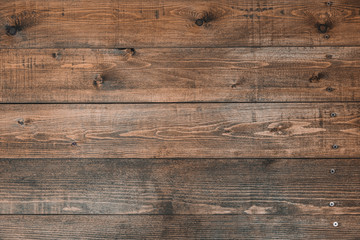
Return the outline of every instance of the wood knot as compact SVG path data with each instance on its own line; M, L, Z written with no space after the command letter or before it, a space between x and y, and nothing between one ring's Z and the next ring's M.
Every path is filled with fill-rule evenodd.
M328 29L328 26L325 24L319 24L318 27L318 31L321 33L326 33Z
M316 74L314 73L309 79L309 80L311 83L315 82L319 82L321 79L325 77L325 74L324 73L320 73Z
M320 21L316 21L315 26L318 32L324 34L330 32L328 31L334 27L334 23L332 19L331 20L329 16L328 16L326 20L324 21L325 20Z
M12 36L16 35L16 34L18 30L16 27L17 26L5 26L6 34Z
M30 124L33 120L29 118L23 119L24 118L19 118L18 120L17 118L17 123L22 126Z
M104 79L102 75L98 74L98 76L97 74L93 82L94 87L96 87L98 89L103 85L104 81Z
M198 26L202 26L206 23L208 23L215 20L219 18L219 16L218 16L220 13L217 14L212 11L207 11L202 14L202 17L199 18L195 20L195 24Z
M30 12L28 11L24 11L18 14L14 15L12 15L10 19L9 17L9 22L10 23L5 26L6 34L10 36L14 36L15 35L26 28L30 27L36 24L37 23L37 19L38 17L36 12L34 11Z
M57 60L60 60L62 56L62 54L60 53L52 53L52 57Z
M24 119L19 119L17 122L18 124L23 126L25 124Z
M204 22L203 19L197 19L195 22L196 25L198 26L202 26Z
M289 129L292 125L291 123L283 122L285 123L281 123L274 127L270 129L271 134L272 133L275 133L277 135L286 135L287 133L287 129Z
M136 52L135 48L116 48L116 51L122 55L129 56L133 56L137 53Z

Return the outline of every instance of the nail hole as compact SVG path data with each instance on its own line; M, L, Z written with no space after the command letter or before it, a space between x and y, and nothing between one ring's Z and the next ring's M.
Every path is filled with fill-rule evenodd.
M330 116L332 117L336 117L338 115L335 113L331 113Z
M331 87L327 87L326 90L326 91L331 92L335 90L335 89Z
M339 146L335 144L331 147L334 149L338 149L339 147Z
M338 222L334 222L333 225L334 227L338 227L339 223L338 225Z
M329 39L331 37L329 35L325 35L324 37L325 39Z
M198 26L202 26L204 22L203 19L197 19L195 22L196 25Z
M335 174L336 170L335 169L331 169L330 172L331 174Z
M329 205L331 207L332 207L336 204L334 202L330 202Z
M327 4L327 6L332 6L333 2L329 1L325 4Z
M77 143L76 142L72 142L71 146L72 145L73 146L77 146Z

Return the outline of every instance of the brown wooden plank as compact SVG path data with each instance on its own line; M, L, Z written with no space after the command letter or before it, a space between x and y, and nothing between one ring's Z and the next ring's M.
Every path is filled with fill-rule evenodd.
M0 17L0 48L88 47L198 47L211 46L215 47L244 46L310 46L359 45L360 31L360 19L359 15L360 5L359 0L340 0L329 2L321 0L281 0L256 1L238 0L185 0L181 1L173 0L164 1L120 0L80 0L76 1L68 0L17 0L11 1L1 0Z
M320 216L300 216L295 218L291 216L256 216L234 215L215 215L211 216L195 215L142 216L138 215L127 216L123 215L117 216L78 216L65 215L61 216L0 216L0 238L5 239L116 239L333 239L352 240L357 239L360 234L360 230L357 224L360 220L360 216L336 216L330 217ZM335 220L339 223L339 227L332 227Z
M359 103L346 103L276 104L272 103L260 104L251 104L224 103L220 104L60 104L0 104L0 155L4 158L65 158L69 157L92 158L230 158L238 157L247 158L279 158L283 157L308 158L355 158L360 156L359 117Z
M86 159L2 159L0 163L0 214L169 214L206 214L285 215L323 215L360 214L360 159L354 159L216 159ZM330 202L334 202L334 206L330 206ZM330 172L334 169L335 173Z
M0 50L0 101L17 103L26 102L96 102L201 102L205 101L220 102L258 102L273 101L277 102L340 101L360 101L360 48L354 47L336 48L332 47L316 48L291 48L195 48L178 49L180 48L106 50L76 49L45 49Z

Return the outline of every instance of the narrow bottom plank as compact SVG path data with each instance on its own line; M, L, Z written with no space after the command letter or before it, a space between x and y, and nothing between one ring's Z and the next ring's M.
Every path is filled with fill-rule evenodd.
M99 239L338 239L358 239L360 231L356 223L360 222L360 216L343 215L334 217L302 216L297 217L279 216L212 215L116 215L108 216L100 215L94 216L81 215L25 216L16 216L0 216L0 239ZM333 226L334 221L339 223L338 227Z

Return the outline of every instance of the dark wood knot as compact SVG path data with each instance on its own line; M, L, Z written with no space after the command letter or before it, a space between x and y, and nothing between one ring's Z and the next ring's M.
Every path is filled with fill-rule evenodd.
M196 25L198 26L202 26L204 22L204 20L202 19L197 19L195 22Z
M309 79L309 81L313 83L314 82L319 82L323 77L324 79L325 75L324 73L320 73L316 74L314 73Z
M16 27L14 26L6 26L6 31L7 35L11 35L12 36L16 35L17 31L18 31Z
M19 123L17 124L24 125L24 119L19 119L17 122Z
M321 33L326 33L328 29L328 26L325 24L319 24L318 27L318 31Z

